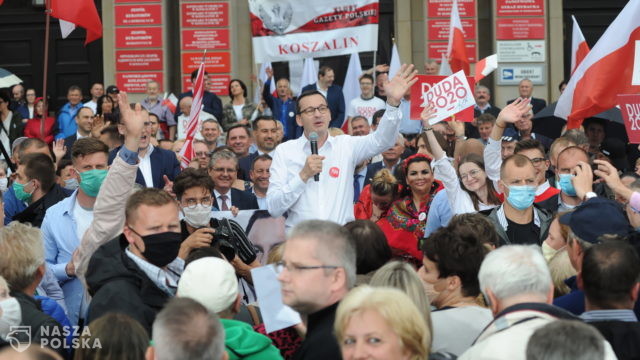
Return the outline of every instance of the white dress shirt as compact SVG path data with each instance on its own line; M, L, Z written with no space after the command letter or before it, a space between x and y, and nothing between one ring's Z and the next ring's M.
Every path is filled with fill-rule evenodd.
M139 165L139 169L141 172L145 182L146 187L154 187L153 180L152 169L150 159L150 157L154 149L153 145L149 144L148 149L144 156L139 156L140 161Z
M344 135L334 137L330 136L319 150L319 154L325 157L322 170L318 183L311 177L305 184L299 176L307 158L311 153L310 144L306 136L280 144L275 150L270 170L271 174L267 197L267 207L270 214L276 218L288 211L286 223L287 230L304 220L315 219L330 220L342 225L354 219L353 202L354 193L353 178L356 165L367 159L392 147L395 143L402 114L398 108L387 105L385 113L376 131L366 136L355 137Z
M92 100L83 104L83 107L88 107L92 109L93 110L93 114L96 114L97 112L97 102Z
M226 195L227 197L226 201L224 202L226 203L229 210L230 210L232 205L231 195L231 191L229 188L229 191L225 194L223 194L214 189L214 195L216 200L221 202L223 200L219 198L222 195ZM222 204L217 202L215 203L220 205L220 206L218 210L222 211Z

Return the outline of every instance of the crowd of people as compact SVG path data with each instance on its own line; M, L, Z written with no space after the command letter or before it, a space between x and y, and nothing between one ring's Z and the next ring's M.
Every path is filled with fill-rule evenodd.
M533 83L525 78L516 97L501 109L492 103L489 88L479 84L475 89L474 121L465 123L452 118L432 124L436 111L428 105L417 120L410 117L411 90L419 70L404 64L391 79L384 65L365 72L360 79L361 97L346 100L330 66L320 67L318 81L294 96L285 77L275 78L270 68L259 103L253 104L243 80L231 79L227 104L215 94L205 90L188 168L179 166L193 103L193 90L180 95L175 114L163 100L158 82L148 82L146 99L135 105L115 86L92 85L86 102L78 85L68 88L67 102L53 117L35 91L20 85L0 90L1 141L5 160L0 165L3 225L0 233L0 357L42 359L538 359L640 359L638 292L640 288L640 165L605 132L606 124L596 119L586 119L583 128L566 130L555 139L533 132L534 114L546 106L543 99L533 98ZM302 323L267 333L251 269L272 266L280 286L281 302L300 314ZM268 247L260 244L233 220L242 210L256 211L247 225L272 238ZM422 73L437 74L437 62L428 60ZM256 225L259 217L274 219L269 227ZM219 220L216 213L223 212L228 219Z

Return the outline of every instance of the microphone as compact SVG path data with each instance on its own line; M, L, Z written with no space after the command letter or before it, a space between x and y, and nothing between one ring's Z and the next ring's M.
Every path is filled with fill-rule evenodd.
M310 145L311 149L311 153L314 155L318 155L318 148L317 144L318 138L318 134L315 132L311 132L309 135ZM319 180L319 174L315 174L314 177L314 181L318 182Z

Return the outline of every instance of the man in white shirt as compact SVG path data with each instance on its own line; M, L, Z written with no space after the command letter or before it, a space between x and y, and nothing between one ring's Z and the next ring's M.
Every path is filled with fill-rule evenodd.
M384 109L385 105L383 100L374 96L374 81L372 75L368 74L364 74L360 77L359 81L361 92L360 97L355 98L350 101L347 111L348 121L353 117L358 115L366 118L370 125L372 121L373 114L380 109Z
M181 99L179 103L179 107L182 114L178 117L177 126L177 130L176 139L182 139L186 138L186 132L188 125L193 97L187 96ZM202 124L204 120L208 119L212 119L217 120L213 115L201 110L199 114L199 119L197 129L201 129ZM196 131L194 138L202 140L202 136L201 133Z
M96 114L97 110L97 99L103 95L104 93L104 89L103 84L99 83L94 83L91 87L90 92L91 96L91 100L83 104L84 107L88 107L92 109L93 110L93 114Z
M302 221L310 219L330 220L342 225L354 219L353 206L354 190L353 183L355 166L364 160L393 146L402 115L398 108L402 97L406 91L416 80L413 65L403 65L394 78L384 83L384 88L387 98L386 110L376 132L365 136L354 137L348 136L329 137L328 128L331 117L326 100L320 92L310 92L298 97L296 122L304 128L304 136L282 144L276 148L272 165L270 184L267 196L267 207L271 216L279 216L288 211L286 225L288 229ZM318 155L311 154L309 136L314 131L318 136ZM315 174L319 174L319 182L312 179Z

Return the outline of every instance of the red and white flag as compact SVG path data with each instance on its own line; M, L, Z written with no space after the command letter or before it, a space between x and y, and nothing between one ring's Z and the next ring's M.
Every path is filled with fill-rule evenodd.
M199 116L201 111L204 91L204 77L205 71L204 60L200 66L193 87L193 97L188 124L186 130L186 140L179 154L181 159L181 168L183 169L189 166L189 164L194 155L193 150L193 140L198 130Z
M172 93L167 96L167 93L165 93L164 99L161 104L161 105L166 106L174 115L176 112L177 107L178 103L178 100L176 96Z
M617 94L640 94L640 21L640 0L630 0L583 60L577 67L566 88L559 98L555 111L555 116L567 119L567 129L578 128L584 119L614 107L617 103Z
M572 14L573 27L572 32L572 39L571 62L571 74L573 74L578 66L586 56L589 52L589 47L575 18Z
M102 37L102 24L93 0L51 0L50 6L51 16L61 20L61 29L64 37L68 36L71 31L77 26L83 27L87 31L85 45Z
M474 78L476 82L478 82L485 77L495 70L498 66L498 61L497 54L493 54L477 62L475 68L475 76Z
M453 73L463 70L466 75L470 74L470 67L466 52L464 37L464 33L460 19L457 0L453 0L451 11L450 26L449 37L447 49L447 55L451 69Z

